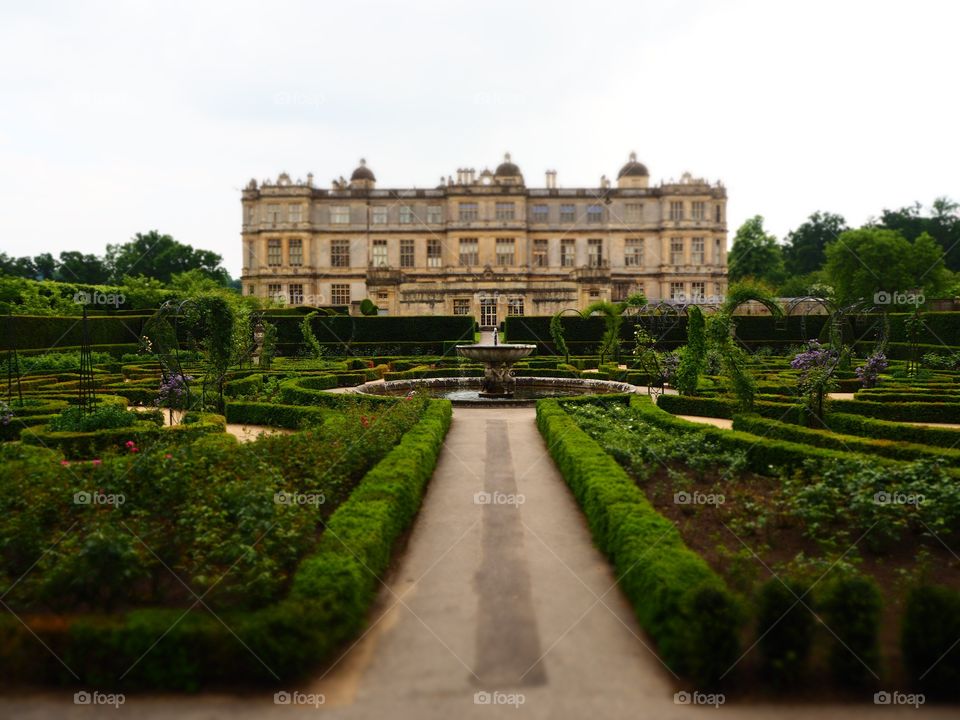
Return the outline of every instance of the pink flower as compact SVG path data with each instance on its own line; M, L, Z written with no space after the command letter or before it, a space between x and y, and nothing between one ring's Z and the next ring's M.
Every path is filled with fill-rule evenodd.
M70 464L68 460L65 459L60 461L61 466L65 467L69 467Z
M170 459L172 458L172 454L168 453L163 457L166 459Z
M361 416L361 425L365 428L369 426L369 422L367 417L365 416Z
M128 440L125 444L127 448L133 447L135 444L136 443L132 440Z
M101 459L95 459L91 461L94 466L98 466L102 464L102 463Z

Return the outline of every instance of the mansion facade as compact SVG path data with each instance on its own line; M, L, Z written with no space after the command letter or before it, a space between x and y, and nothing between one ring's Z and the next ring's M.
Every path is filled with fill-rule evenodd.
M462 169L433 189L377 189L374 172L362 161L349 180L335 180L331 189L315 188L312 175L295 183L284 172L276 181L250 182L242 192L243 292L292 304L348 306L356 313L361 301L368 298L386 315L475 315L483 326L494 325L508 315L547 315L569 308L580 309L597 300L621 301L641 291L649 301L676 300L692 301L725 294L727 266L726 189L719 183L711 184L686 174L678 181L650 186L648 169L631 155L613 184L604 177L595 188L559 188L555 171L547 171L544 188L527 187L519 168L507 156L494 172Z

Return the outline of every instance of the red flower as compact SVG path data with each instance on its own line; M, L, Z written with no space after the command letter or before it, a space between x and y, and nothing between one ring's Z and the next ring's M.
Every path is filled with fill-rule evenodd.
M369 426L369 422L367 417L365 416L361 416L361 425L365 428Z

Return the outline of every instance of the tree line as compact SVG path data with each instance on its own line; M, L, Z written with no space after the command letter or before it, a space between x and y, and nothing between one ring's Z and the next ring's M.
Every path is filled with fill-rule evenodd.
M763 227L764 217L757 215L745 221L737 231L728 258L729 280L733 282L748 279L760 280L782 297L816 296L831 297L841 302L904 294L922 294L928 299L960 295L960 204L941 196L927 208L918 203L895 210L884 209L880 217L870 220L860 228L851 228L841 215L828 212L814 212L806 221L786 235L782 243Z
M143 276L167 284L176 276L186 273L205 278L219 285L228 286L235 283L222 265L222 256L212 251L199 249L179 242L169 235L154 230L147 233L138 233L127 243L107 244L105 255L86 254L76 251L63 251L56 258L50 253L43 253L33 256L12 257L0 252L0 275L32 279L96 285L121 284L126 278Z

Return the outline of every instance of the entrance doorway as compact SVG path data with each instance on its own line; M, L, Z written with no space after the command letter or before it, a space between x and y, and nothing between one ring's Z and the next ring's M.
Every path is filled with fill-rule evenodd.
M480 327L494 327L498 324L497 313L497 303L496 299L480 299Z

